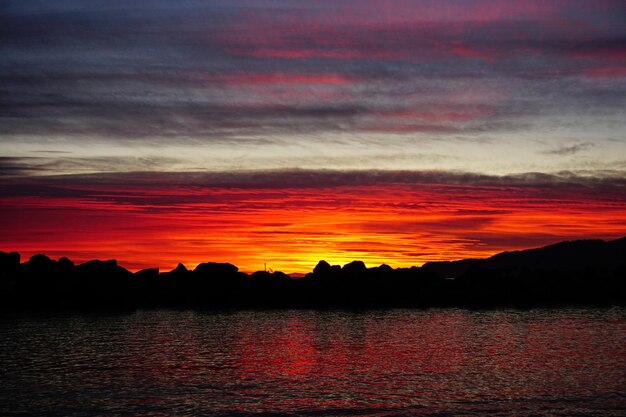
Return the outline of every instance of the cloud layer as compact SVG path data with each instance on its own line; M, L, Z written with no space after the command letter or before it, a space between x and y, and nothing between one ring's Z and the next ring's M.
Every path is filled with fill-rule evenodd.
M143 158L152 149L184 161L177 169L233 169L243 155L246 164L264 168L369 168L444 169L478 170L504 175L507 166L517 172L571 169L578 165L596 166L607 163L623 167L626 96L626 10L620 1L545 2L537 1L371 1L360 2L232 1L133 2L15 1L3 5L0 77L0 150L5 157L28 156L39 150L72 151L77 158L120 157ZM425 166L419 156L432 160L439 155L451 155ZM356 167L345 164L354 154L361 156ZM579 151L550 153L559 148ZM102 170L95 159L92 172ZM590 142L594 147L571 148ZM497 158L485 157L493 149Z
M338 171L249 172L207 174L189 173L146 173L16 178L0 183L0 225L4 232L0 238L0 250L19 250L25 257L40 252L55 256L71 255L77 260L118 257L126 266L134 269L156 265L172 269L180 259L190 266L209 260L234 262L245 271L260 269L265 261L273 268L289 271L309 271L322 257L338 264L361 258L370 266L385 262L395 266L407 266L434 260L486 256L502 250L538 246L569 238L614 238L626 235L626 180L609 172L602 177L585 177L564 173L558 175L532 174L504 177L442 172Z

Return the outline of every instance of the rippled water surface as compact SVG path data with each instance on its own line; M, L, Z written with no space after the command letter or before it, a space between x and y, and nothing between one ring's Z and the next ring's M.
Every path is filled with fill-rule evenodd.
M471 311L459 310L404 310L353 312L283 311L208 313L184 311L141 311L126 315L32 316L0 315L0 413L4 416L24 415L69 416L117 415L121 416L238 415L366 415L370 416L433 415L626 415L626 309L597 310Z

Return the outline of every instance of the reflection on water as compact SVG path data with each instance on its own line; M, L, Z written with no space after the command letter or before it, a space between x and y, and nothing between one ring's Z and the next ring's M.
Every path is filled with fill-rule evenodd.
M0 415L22 415L72 416L83 415L250 415L268 413L283 415L357 415L380 416L421 415L626 415L626 309L610 310L554 310L473 312L461 310L338 312L290 311L215 313L164 311L141 311L133 314L54 317L0 316Z

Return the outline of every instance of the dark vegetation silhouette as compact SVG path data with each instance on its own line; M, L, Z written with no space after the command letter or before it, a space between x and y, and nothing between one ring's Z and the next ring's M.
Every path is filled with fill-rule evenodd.
M55 261L43 255L36 255L20 264L20 254L0 252L0 302L4 310L35 309L82 310L101 309L170 308L362 308L454 306L476 308L578 305L626 305L626 237L614 241L586 240L563 242L537 249L501 253L486 259L471 259L449 262L431 262L419 267L393 269L386 264L368 269L360 260L342 266L320 261L312 272L301 278L292 278L284 273L260 271L249 274L240 272L236 266L226 263L201 263L193 271L180 264L172 271L160 272L155 267L132 273L117 264L115 260L94 260L78 265L64 257Z

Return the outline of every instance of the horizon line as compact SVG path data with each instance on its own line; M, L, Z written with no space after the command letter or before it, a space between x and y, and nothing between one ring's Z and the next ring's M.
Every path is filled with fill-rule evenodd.
M17 251L4 251L0 250L0 254L17 254L20 258L20 264L26 263L35 256L43 256L55 262L65 258L75 265L82 265L93 261L106 262L114 261L116 265L134 274L140 271L147 270L156 269L161 273L170 272L176 270L181 265L186 269L191 272L197 269L199 265L206 264L215 264L230 265L237 267L238 271L247 274L252 274L260 272L273 273L281 273L293 277L296 275L304 276L309 273L312 273L314 268L307 272L298 271L294 271L287 273L280 270L274 270L271 266L264 265L264 269L260 269L252 271L246 271L240 270L234 263L207 260L196 264L192 263L186 264L180 260L173 269L163 269L157 266L138 269L127 268L120 264L117 257L106 259L101 259L97 258L81 261L74 262L69 256L61 256L56 259L43 253L36 253L28 257L28 261L22 261L22 254ZM568 240L560 240L546 245L515 250L506 250L497 252L487 257L477 258L465 258L449 260L436 260L424 262L420 265L416 265L394 267L390 264L385 262L369 267L367 262L358 259L342 264L326 261L326 259L320 259L316 262L316 266L323 262L325 262L334 267L338 266L342 268L350 264L357 263L361 263L368 269L387 266L394 270L400 269L421 268L427 264L436 264L489 259L500 254L509 253L516 253L546 248L564 243L597 241L607 243L618 241L626 238L626 236L613 239L587 238Z

